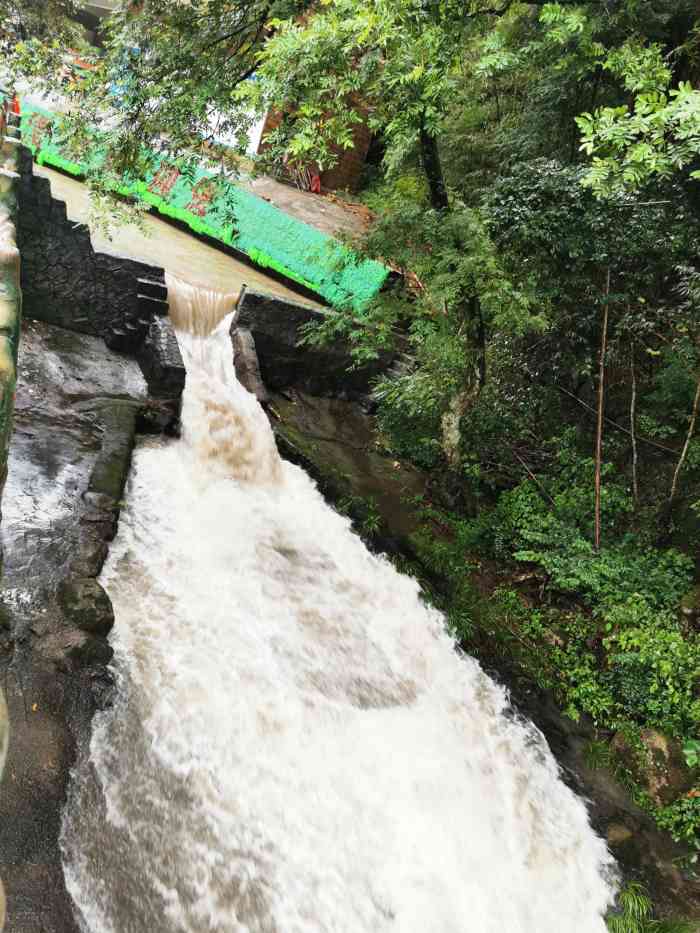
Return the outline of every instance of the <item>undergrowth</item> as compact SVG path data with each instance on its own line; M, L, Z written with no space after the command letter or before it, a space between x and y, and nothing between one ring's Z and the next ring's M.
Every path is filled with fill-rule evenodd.
M607 466L603 509L604 545L595 552L589 525L592 463L571 458L563 451L559 473L529 478L501 494L493 508L483 510L476 518L464 518L419 500L423 526L413 540L423 568L444 582L430 596L445 613L449 627L462 647L487 660L498 660L554 695L564 712L575 721L586 715L607 741L618 732L630 748L640 747L643 730L657 730L682 746L692 774L699 778L697 751L700 732L700 635L679 607L693 580L693 562L676 548L656 546L631 524L632 504L629 493L611 466ZM700 786L696 785L663 807L652 801L631 769L617 768L609 748L590 750L627 784L635 800L653 814L659 826L691 850L685 867L692 871L700 853Z

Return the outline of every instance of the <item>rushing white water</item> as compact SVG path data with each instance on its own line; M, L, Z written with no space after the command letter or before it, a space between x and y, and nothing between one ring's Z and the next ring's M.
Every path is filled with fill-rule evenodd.
M507 714L507 697L473 660L458 656L438 614L422 604L416 584L367 551L344 519L328 507L303 471L279 460L268 423L257 403L234 379L226 321L209 337L179 333L188 369L180 442L144 441L138 446L124 510L103 576L118 619L112 637L117 656L118 702L95 720L90 752L75 774L65 818L63 840L67 883L90 933L604 933L603 913L612 897L610 856L588 823L585 807L561 781L554 761L537 731Z

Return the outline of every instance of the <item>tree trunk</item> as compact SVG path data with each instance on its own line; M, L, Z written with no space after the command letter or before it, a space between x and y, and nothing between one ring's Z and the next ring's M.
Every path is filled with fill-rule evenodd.
M431 206L437 211L442 211L448 208L448 197L436 138L428 133L424 126L421 126L420 137L421 160L428 183L430 195Z
M635 507L638 503L639 498L638 481L638 457L636 431L636 408L637 388L635 362L634 342L630 341L630 348L631 397L630 406L630 429L632 444L632 478L633 500Z
M474 335L476 345L474 349L475 354L472 378L468 387L462 389L454 395L450 401L447 411L443 414L441 423L443 451L451 468L456 470L461 464L461 419L476 402L486 382L487 375L486 362L486 330L479 296L473 296L468 303L468 319L471 331Z
M599 366L598 395L595 465L595 521L594 542L595 550L599 552L601 541L601 483L602 461L602 443L604 412L605 370L605 360L607 348L607 339L609 308L610 283L611 275L610 268L608 268L605 292Z
M441 420L442 436L442 447L449 466L452 470L457 470L461 464L461 420L469 409L473 406L477 399L480 391L477 371L473 385L456 393L451 399L447 410L443 415Z
M476 326L477 377L478 392L480 393L486 383L487 375L486 346L486 330L481 303L479 296L474 296L470 302L471 306L470 310L471 318Z
M699 376L694 401L690 423L685 442L674 473L669 499L667 505L667 512L669 519L677 491L678 483L681 471L686 459L690 444L694 434L700 406L700 378Z

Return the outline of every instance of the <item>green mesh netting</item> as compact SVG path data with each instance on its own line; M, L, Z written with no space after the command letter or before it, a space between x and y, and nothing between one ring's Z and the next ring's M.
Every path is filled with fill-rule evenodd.
M334 238L288 215L273 205L204 169L198 169L193 178L183 176L174 164L161 159L155 172L120 188L120 193L133 196L152 205L159 213L183 222L198 234L204 234L242 251L258 266L273 270L319 294L335 307L350 304L358 310L375 296L385 282L389 270L380 263L368 260L354 261L351 251ZM98 166L104 158L97 134L95 148L88 162L74 162L62 155L60 139L50 132L56 114L23 101L21 117L22 140L33 152L38 163L56 167L74 176L84 176L89 169ZM236 223L231 222L232 211Z

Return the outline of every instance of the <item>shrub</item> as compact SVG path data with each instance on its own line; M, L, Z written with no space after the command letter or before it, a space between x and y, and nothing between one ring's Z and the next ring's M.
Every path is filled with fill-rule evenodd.
M604 640L607 656L608 671L604 675L604 680L615 694L621 712L635 721L659 728L677 735L684 735L700 723L700 699L695 696L700 669L700 640L695 636L683 634L674 616L667 612L657 612L641 599L628 599L625 603L615 606L606 613L607 626L613 633Z

